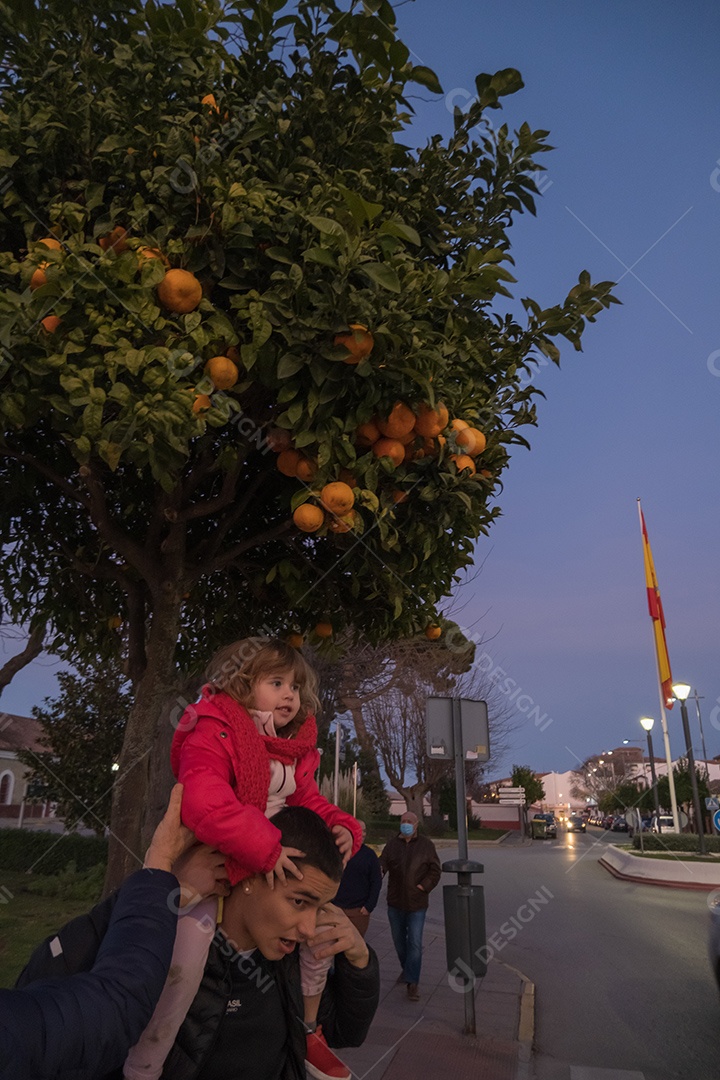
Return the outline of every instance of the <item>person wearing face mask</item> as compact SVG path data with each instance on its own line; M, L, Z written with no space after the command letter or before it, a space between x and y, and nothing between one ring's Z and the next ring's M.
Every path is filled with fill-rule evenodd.
M381 871L388 876L387 900L389 920L394 946L402 968L397 983L406 982L409 1001L419 1001L418 983L420 979L422 955L422 938L429 894L440 880L441 868L437 852L431 840L418 834L418 818L413 812L405 812L400 819L400 833L386 844L380 857Z

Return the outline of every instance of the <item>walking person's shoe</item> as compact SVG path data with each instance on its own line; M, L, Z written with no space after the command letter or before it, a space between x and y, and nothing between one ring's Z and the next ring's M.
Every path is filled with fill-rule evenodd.
M418 984L408 983L407 986L407 996L410 1001L420 1001L420 996L418 990Z
M351 1072L348 1068L335 1054L328 1046L322 1032L322 1028L319 1024L315 1031L307 1035L306 1059L305 1063L307 1075L315 1080L351 1080Z

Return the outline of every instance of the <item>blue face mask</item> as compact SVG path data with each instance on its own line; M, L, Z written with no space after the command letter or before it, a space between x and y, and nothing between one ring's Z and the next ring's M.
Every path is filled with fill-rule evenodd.
M409 822L402 822L400 825L400 831L403 836L412 836L414 829L414 825Z

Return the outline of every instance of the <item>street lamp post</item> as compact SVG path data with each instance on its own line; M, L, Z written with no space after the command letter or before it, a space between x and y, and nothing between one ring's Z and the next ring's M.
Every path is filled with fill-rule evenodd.
M686 701L690 693L691 687L687 684L676 683L672 685L673 694L680 704L683 729L686 745L686 749L692 789L694 809L699 837L699 853L702 855L706 853L703 824L692 743L690 732Z
M660 810L656 771L654 761L654 755L651 731L654 724L654 718L648 717L644 717L640 719L640 723L646 732L651 772L652 784L654 795L658 833L661 833Z

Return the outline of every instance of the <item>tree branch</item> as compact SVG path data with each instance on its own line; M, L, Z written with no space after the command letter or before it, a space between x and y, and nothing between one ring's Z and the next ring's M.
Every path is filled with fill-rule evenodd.
M217 557L197 573L202 573L208 575L229 566L233 561L241 555L272 540L277 539L289 531L292 527L292 520L286 520L257 535L235 545L222 555Z
M20 463L28 465L58 487L70 498L77 502L86 509L90 510L90 500L78 490L64 477L36 458L29 454L16 451L8 446L0 447L0 455L14 459Z
M177 522L185 522L208 516L226 507L233 501L236 486L239 475L245 460L238 455L235 464L225 472L220 493L216 496L191 505L177 514Z
M44 623L31 630L27 643L22 651L11 658L0 669L0 694L10 683L16 674L35 659L42 651L47 625Z

